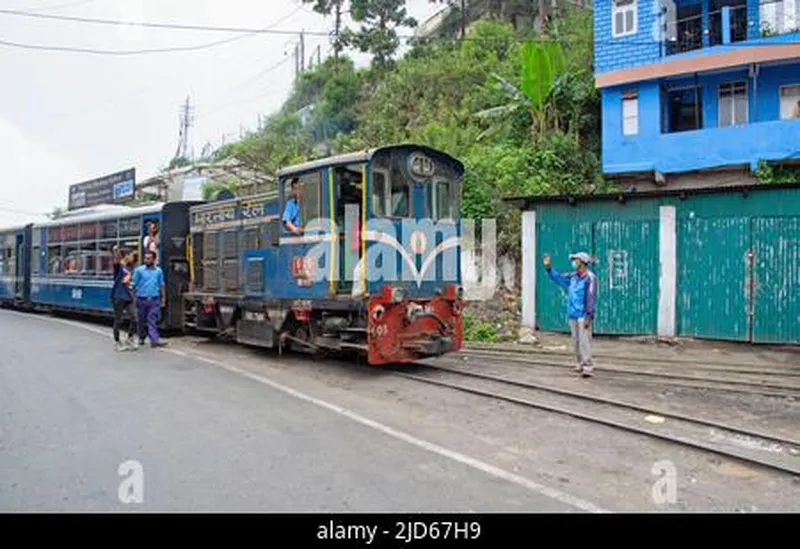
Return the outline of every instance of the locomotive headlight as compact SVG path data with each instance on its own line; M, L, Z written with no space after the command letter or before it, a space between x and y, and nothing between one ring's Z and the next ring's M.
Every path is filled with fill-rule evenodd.
M404 300L406 296L406 292L405 288L399 287L392 288L391 297L392 303L399 303Z
M424 312L424 310L422 306L416 303L410 303L407 308L406 312L406 316L408 321L412 321L420 314Z

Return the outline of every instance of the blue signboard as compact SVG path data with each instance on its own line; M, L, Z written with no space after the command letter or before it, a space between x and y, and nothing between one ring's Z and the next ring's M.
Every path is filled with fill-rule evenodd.
M114 174L70 186L69 191L68 209L71 210L103 204L111 204L133 198L135 187L135 167Z

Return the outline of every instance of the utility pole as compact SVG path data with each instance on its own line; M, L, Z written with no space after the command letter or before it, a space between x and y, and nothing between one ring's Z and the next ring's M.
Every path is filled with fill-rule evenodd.
M466 0L461 0L461 37L462 41L465 37L466 17Z
M188 145L189 129L194 121L194 107L191 106L189 96L187 96L184 104L181 108L180 115L179 140L177 149L175 155L177 157L186 157L188 149Z
M301 72L305 72L305 48L304 33L303 29L300 34L300 41L299 45L300 51Z
M342 0L338 0L335 5L335 17L334 40L334 71L338 73L338 57L340 44L339 41L340 34L341 20Z

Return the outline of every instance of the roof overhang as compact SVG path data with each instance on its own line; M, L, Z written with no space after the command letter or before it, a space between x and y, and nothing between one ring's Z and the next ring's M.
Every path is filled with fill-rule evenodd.
M794 59L800 60L800 42L784 43L752 46L744 45L717 53L703 53L686 57L679 57L655 63L596 74L595 81L597 88L602 88L686 74L713 71L737 66L778 61L786 61Z

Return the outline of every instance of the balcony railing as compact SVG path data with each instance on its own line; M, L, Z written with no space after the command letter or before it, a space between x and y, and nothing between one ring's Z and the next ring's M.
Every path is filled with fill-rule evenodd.
M700 49L765 37L796 32L800 29L800 0L761 0L756 10L750 10L746 3L733 6L725 6L718 9L707 9L701 13L697 13L687 17L677 18L671 10L664 9L661 16L663 22L662 27L665 34L665 55L672 55ZM715 0L706 0L705 6L714 6Z

